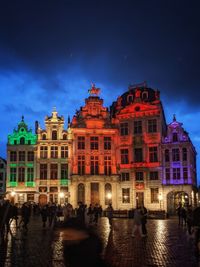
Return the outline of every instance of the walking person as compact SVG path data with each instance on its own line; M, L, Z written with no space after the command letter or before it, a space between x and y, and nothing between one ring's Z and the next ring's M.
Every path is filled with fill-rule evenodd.
M107 208L106 210L107 212L107 216L109 221L110 229L112 227L113 221L112 223L113 213L114 209L113 208L111 203L110 203Z
M46 226L47 219L48 215L48 205L44 205L41 209L41 213L40 211L41 215L43 224L43 228L47 227Z
M26 202L22 205L22 211L21 209L22 215L23 229L27 231L28 230L28 226L27 228L30 219L31 213L31 209L30 205Z
M130 236L135 237L136 232L138 231L141 237L145 237L145 236L142 232L142 215L140 207L139 207L135 209L134 213L133 226L132 231L132 235Z
M147 235L147 231L146 227L147 221L148 212L145 206L143 204L141 207L142 220L141 218L142 227L142 231L143 235Z

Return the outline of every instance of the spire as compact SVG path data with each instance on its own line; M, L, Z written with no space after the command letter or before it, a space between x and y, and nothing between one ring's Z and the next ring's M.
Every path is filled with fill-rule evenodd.
M176 116L177 115L173 114L173 119L174 123L176 120Z
M53 109L52 114L53 118L57 118L57 114L56 107L53 107Z

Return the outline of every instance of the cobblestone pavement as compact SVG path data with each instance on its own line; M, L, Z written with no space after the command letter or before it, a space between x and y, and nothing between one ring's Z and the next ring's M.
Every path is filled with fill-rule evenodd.
M176 218L161 220L148 220L147 226L148 236L141 238L139 235L134 238L131 237L132 219L114 219L113 229L110 229L107 218L103 217L100 220L96 230L103 243L103 257L110 267L159 267L163 266L170 267L200 267L200 265L194 255L193 239L186 234L186 229L178 226ZM65 233L65 229L59 228L53 231L47 227L46 229L42 229L41 217L32 217L27 233L16 228L13 222L12 227L12 236L8 233L8 238L0 248L0 266L37 267L64 267L63 256L63 237Z

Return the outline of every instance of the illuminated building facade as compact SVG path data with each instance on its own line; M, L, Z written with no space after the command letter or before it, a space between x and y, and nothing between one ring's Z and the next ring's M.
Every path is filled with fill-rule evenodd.
M44 204L48 202L53 202L61 204L68 200L69 195L68 186L70 169L71 147L71 140L70 127L67 132L64 128L64 116L59 116L55 108L54 109L51 116L46 116L45 121L45 129L41 129L36 121L36 130L38 138L37 142L36 157L36 184L38 191L38 197L37 201L41 204Z
M6 160L0 157L0 196L5 194L6 190L6 172L7 164Z
M19 123L18 128L13 134L8 136L7 192L16 192L15 201L29 200L44 204L48 202L64 203L65 201L70 202L75 208L80 200L87 205L98 203L105 209L110 201L115 209L127 210L143 204L150 210L165 210L172 214L179 203L196 205L197 201L196 156L196 151L187 133L179 122L174 118L173 122L167 125L160 97L160 92L147 87L145 83L134 86L130 86L126 92L117 98L109 108L103 106L103 99L99 98L100 89L93 85L89 91L89 97L85 99L85 105L78 110L70 123L68 118L68 128L64 130L64 116L58 116L58 112L54 109L51 116L45 118L45 129L41 128L36 121L36 134L32 133L27 127L23 120Z
M32 133L32 130L28 128L27 124L24 121L24 116L21 121L18 125L17 129L14 129L13 134L8 135L7 154L7 180L6 191L10 192L10 196L11 200L20 204L24 203L26 201L34 201L36 191L35 174L36 170L35 157L35 152L37 139L37 135Z

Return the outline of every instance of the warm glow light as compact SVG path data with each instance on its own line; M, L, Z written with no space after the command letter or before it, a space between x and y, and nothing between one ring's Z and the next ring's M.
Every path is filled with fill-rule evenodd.
M110 199L112 198L112 194L111 193L107 193L107 198Z
M12 198L13 197L14 197L16 193L13 191L11 193Z
M160 202L163 198L162 193L161 195L160 193L158 197L158 198Z
M64 193L62 192L59 193L60 198L63 198L64 197Z

